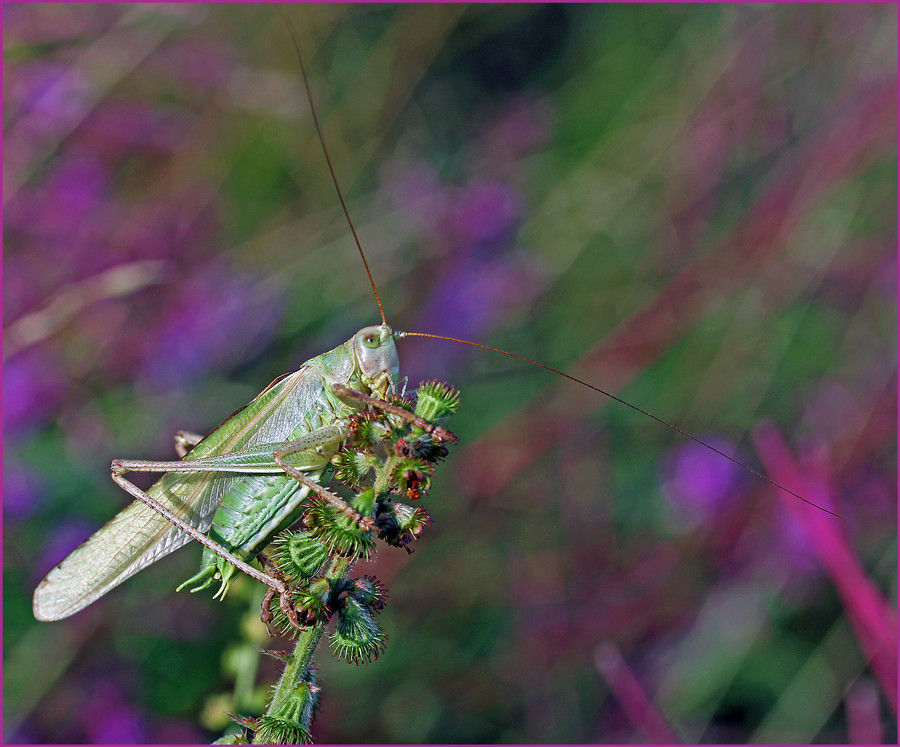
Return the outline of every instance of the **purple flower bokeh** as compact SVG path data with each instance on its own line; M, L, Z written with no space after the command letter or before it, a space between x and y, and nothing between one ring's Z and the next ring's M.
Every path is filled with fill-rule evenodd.
M456 195L451 208L451 226L460 243L477 245L504 241L517 228L523 214L523 201L519 194L502 182L486 179L477 179L468 185Z
M62 238L74 232L82 232L86 221L109 197L110 174L106 166L98 159L92 156L76 154L65 159L59 164L45 184L40 198L33 203L34 217L40 216L41 220L30 226L33 235L42 235L48 238ZM66 252L59 252L57 256L66 257Z
M109 159L125 157L130 153L142 150L149 154L165 154L174 152L188 134L189 123L175 111L155 109L145 103L130 103L114 104L110 103L92 112L79 129L78 147L104 156Z
M739 466L696 443L691 442L678 445L663 465L662 476L664 493L678 513L684 512L695 521L706 521L727 504L741 478ZM720 451L731 456L736 456L736 446L727 439L714 435L703 435L701 439Z
M146 337L138 369L143 380L158 388L167 388L224 367L259 350L274 335L284 306L283 299L265 292L252 275L236 276L221 264L208 264L180 282L177 293Z
M113 681L101 681L93 683L88 701L81 713L81 719L87 733L89 742L95 744L140 744L146 742L147 728L144 718L132 707L128 703L123 692Z
M15 123L16 131L25 135L29 141L37 141L49 135L56 135L71 128L82 116L89 98L89 85L77 69L39 59L19 67L15 76L10 79L7 104L17 111L18 117Z
M35 470L29 469L20 463L8 457L8 461L4 465L2 484L3 506L3 516L5 521L17 522L30 517L40 508L45 491L45 485L43 480Z
M54 357L46 349L31 349L13 357L3 364L3 397L4 431L6 437L21 437L40 425L52 416L65 394L67 376Z

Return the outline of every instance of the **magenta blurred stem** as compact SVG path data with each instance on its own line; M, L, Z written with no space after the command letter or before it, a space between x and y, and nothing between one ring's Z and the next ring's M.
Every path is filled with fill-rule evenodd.
M783 506L805 531L811 547L836 587L845 611L863 651L893 713L897 716L898 674L897 619L884 596L867 575L851 545L846 533L846 521L833 517L780 492ZM793 458L781 434L773 425L758 428L753 437L755 445L765 468L771 478L826 508L835 506L835 486L828 467L828 453L823 449L799 465Z
M665 718L654 704L640 681L624 659L616 646L608 641L599 645L595 650L594 661L596 667L604 677L621 705L623 710L636 729L652 744L674 744L680 742Z

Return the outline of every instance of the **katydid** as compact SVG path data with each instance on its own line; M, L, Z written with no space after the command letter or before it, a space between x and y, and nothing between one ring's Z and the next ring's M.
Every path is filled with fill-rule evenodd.
M141 569L185 544L191 538L184 529L174 525L156 506L163 506L244 560L254 557L277 532L296 522L311 488L288 474L275 460L275 452L282 446L296 445L303 458L289 465L315 481L322 481L342 439L347 417L359 404L341 399L333 388L339 384L382 399L396 390L398 362L392 329L384 325L362 329L346 343L305 363L299 370L275 381L258 396L205 437L179 463L114 462L113 479L127 489L121 474L129 470L164 471L175 466L179 470L165 473L145 494L149 502L129 489L139 499L107 523L49 573L34 592L34 614L40 620L57 620L75 613ZM225 594L235 566L207 547L200 572L193 579L204 589L216 577L222 580L218 595Z
M373 405L432 431L438 441L456 438L447 430L434 427L382 400L397 390L398 363L393 331L385 324L362 329L343 345L308 361L297 371L275 381L256 398L203 438L177 436L180 454L185 441L196 445L177 462L114 460L112 477L117 484L137 499L54 568L35 590L33 610L39 620L59 620L80 610L135 573L194 538L206 546L199 572L178 588L197 582L196 591L220 580L217 597L225 596L236 567L263 582L287 600L284 584L248 565L276 534L298 522L309 494L317 493L367 530L375 528L373 518L361 515L324 487L333 471L330 462L347 433L349 414L365 405ZM166 473L145 493L121 476L130 470Z

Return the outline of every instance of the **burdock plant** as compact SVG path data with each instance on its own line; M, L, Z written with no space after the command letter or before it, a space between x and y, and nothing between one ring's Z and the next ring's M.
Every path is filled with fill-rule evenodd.
M310 501L300 529L284 531L275 538L264 561L270 572L286 581L295 620L287 619L278 594L268 594L263 605L263 619L271 633L276 630L294 640L293 652L266 651L284 663L284 669L271 694L268 706L261 717L231 717L244 728L241 733L223 738L217 743L310 744L310 728L319 700L313 657L330 625L329 646L335 658L356 664L369 664L384 650L386 636L376 617L388 598L385 587L373 576L350 578L354 562L372 557L378 539L395 547L409 548L430 521L427 511L403 501L418 499L427 492L435 465L449 453L444 443L457 440L442 424L458 409L460 394L445 384L434 381L422 384L412 396L394 397L391 402L393 412L380 409L361 410L352 417L349 436L333 461L337 482L354 495L347 501L360 515L374 519L373 529L367 529L317 496ZM418 418L412 423L402 413L412 413Z

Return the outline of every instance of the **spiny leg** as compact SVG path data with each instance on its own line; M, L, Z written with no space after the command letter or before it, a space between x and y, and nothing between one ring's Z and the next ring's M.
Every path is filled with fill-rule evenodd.
M118 474L124 474L129 471L166 473L171 472L227 472L243 474L278 474L284 470L273 462L272 452L280 448L290 447L290 454L306 451L313 453L317 448L339 442L345 437L346 430L336 426L328 426L286 442L263 444L241 450L220 455L180 461L161 461L116 459L111 462L111 469ZM320 459L323 464L328 460L320 455Z
M372 530L375 526L375 520L370 517L364 517L340 497L304 474L302 471L285 462L285 457L306 450L299 441L289 443L275 450L273 454L275 463L286 473L307 487L358 524L362 528L367 531Z
M275 637L277 633L272 630L270 624L274 618L271 609L271 604L276 592L272 587L268 587L261 603L261 608L260 619L266 629L267 633L270 637ZM275 566L263 552L258 552L257 557L263 568L274 574Z
M235 556L220 544L210 538L126 479L119 473L113 470L111 476L118 485L135 498L146 505L182 531L248 575L265 584L271 589L283 594L287 591L287 587L282 581L260 571Z
M260 619L270 637L277 637L283 633L275 628L274 631L271 624L274 618L271 608L272 602L276 593L279 593L279 607L286 618L294 627L301 631L304 627L299 618L297 610L286 593L277 592L274 588L268 587L261 603L261 608Z
M262 566L270 571L274 576L279 574L278 568L274 562L262 551L257 553L257 558Z
M276 592L271 587L267 587L266 592L261 603L261 608L260 619L264 626L268 635L273 638L277 636L278 632L273 630L270 624L273 620L274 616L271 610L271 605Z
M337 395L344 399L350 399L373 407L381 411L401 419L416 426L440 441L455 443L459 440L453 432L440 426L435 426L419 416L389 402L367 395L340 384L334 384L333 389Z
M268 623L271 619L271 602L277 592L280 596L279 607L291 624L298 628L302 627L297 610L293 607L287 584L281 579L257 570L239 559L222 546L173 513L122 476L129 471L146 472L219 472L276 474L283 471L316 492L356 521L367 530L374 528L374 519L363 517L340 498L308 478L296 468L282 461L285 456L306 451L313 453L320 447L340 441L345 437L345 431L337 426L328 426L284 444L261 445L229 454L184 461L112 460L112 479L130 494L158 513L171 523L237 568L265 584L268 588L263 603L262 619L270 635L274 635ZM187 453L186 444L197 445L203 437L187 432L179 432L176 436L176 451ZM324 461L325 457L317 456Z

